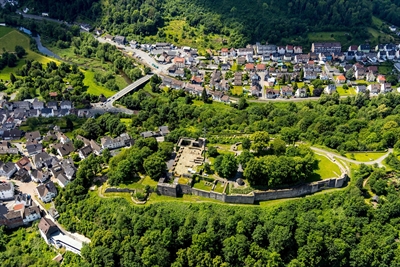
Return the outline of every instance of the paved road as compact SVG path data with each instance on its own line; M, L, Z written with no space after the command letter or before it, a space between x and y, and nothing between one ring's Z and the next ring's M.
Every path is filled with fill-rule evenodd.
M378 164L379 167L383 167L384 166L382 163L385 158L391 153L393 152L393 149L388 149L388 152L384 155L377 159L372 161L363 162L355 160L350 159L346 157L344 157L336 153L331 152L320 148L312 147L310 148L316 152L325 154L329 157L333 158L333 157L352 163L357 164L361 164L363 163L367 165L371 165Z
M123 48L124 51L132 53L140 62L146 65L152 69L153 73L160 75L161 74L166 74L168 68L173 64L160 64L146 52L139 49L131 48L130 46L120 45L113 41L107 40L105 38L101 37L94 37L101 43L108 43L114 45L119 48ZM158 68L153 67L158 65Z

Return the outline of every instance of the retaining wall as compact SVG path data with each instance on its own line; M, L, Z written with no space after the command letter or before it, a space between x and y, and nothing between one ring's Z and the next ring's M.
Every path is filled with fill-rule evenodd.
M256 202L277 199L292 198L314 193L329 188L339 188L343 186L348 178L347 174L343 174L341 177L334 179L330 179L302 185L291 188L274 190L260 191L255 191L246 195L235 194L231 195L227 195L224 193L219 193L211 191L206 191L190 187L189 185L179 185L181 184L174 185L159 183L157 187L157 190L159 194L175 197L179 194L192 194L194 195L217 200L228 203L253 204Z
M118 192L122 192L133 193L136 191L131 189L125 188L119 188L109 187L111 188L106 188L104 192L105 193Z

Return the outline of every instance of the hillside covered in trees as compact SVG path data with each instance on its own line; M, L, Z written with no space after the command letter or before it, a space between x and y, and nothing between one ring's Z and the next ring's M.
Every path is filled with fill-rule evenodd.
M172 20L186 20L190 26L201 29L204 34L219 34L225 37L229 45L236 46L242 46L248 43L258 41L280 42L284 38L299 36L306 37L306 32L317 31L347 31L357 38L368 38L365 27L371 25L373 14L391 23L400 25L400 1L378 0L373 2L366 0L348 1L331 0L327 1L287 0L278 1L274 0L251 1L193 0L159 0L155 1L117 0L104 1L92 0L87 1L77 0L64 1L60 0L51 1L47 0L34 1L30 0L21 0L20 5L33 7L34 12L49 12L51 16L62 20L73 21L78 18L91 21L97 26L101 27L114 34L119 34L134 38L158 34L157 37L165 37L166 33L158 30ZM193 34L189 29L188 34Z

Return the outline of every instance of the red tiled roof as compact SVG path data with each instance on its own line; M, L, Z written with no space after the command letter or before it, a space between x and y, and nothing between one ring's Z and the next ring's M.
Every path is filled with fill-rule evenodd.
M346 80L345 76L341 75L336 78L339 80Z
M245 69L251 70L254 69L254 64L253 63L249 63L245 65Z
M56 92L49 92L49 96L51 97L55 97L59 94Z
M24 204L22 203L15 205L13 209L16 211L16 210L20 210L24 208Z
M222 47L221 52L228 52L230 50L227 48L223 48Z

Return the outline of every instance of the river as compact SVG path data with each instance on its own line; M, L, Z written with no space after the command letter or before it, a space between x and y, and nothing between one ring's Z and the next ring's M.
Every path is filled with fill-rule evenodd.
M41 40L39 35L38 35L35 37L32 36L32 32L29 30L23 27L20 27L19 30L26 34L30 35L36 42L38 49L41 53L46 55L60 60L61 58L56 54L51 51L47 48L42 45Z

